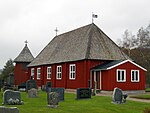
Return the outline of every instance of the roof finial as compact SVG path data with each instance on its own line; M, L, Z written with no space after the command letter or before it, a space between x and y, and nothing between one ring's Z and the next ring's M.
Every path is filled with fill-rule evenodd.
M57 30L57 26L56 29L54 31L56 32L56 36L57 36L58 28Z
M26 39L25 44L26 47L28 42L28 41Z
M94 18L98 18L98 15L97 15L92 12L92 23L94 23Z

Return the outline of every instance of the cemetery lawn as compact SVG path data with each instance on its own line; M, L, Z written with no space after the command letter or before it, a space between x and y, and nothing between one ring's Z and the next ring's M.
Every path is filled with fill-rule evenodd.
M76 94L65 93L65 99L64 101L59 103L59 107L57 108L48 108L47 105L47 97L46 92L39 91L38 94L38 98L28 98L28 94L25 92L21 92L21 96L23 101L24 101L24 105L7 105L7 107L18 107L20 113L142 113L146 107L150 109L150 103L138 102L130 101L128 100L126 104L115 104L111 103L112 99L112 97L100 96L92 96L92 99L80 100L75 100L76 96ZM0 92L0 103L2 103L2 92ZM2 104L1 105L2 107Z

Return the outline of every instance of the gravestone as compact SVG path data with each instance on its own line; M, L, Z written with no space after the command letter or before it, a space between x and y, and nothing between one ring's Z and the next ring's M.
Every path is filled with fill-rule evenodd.
M0 106L0 113L19 113L19 111L17 107L10 107Z
M37 96L37 89L33 88L29 90L28 91L28 97L31 98L36 98Z
M6 79L7 84L11 86L15 85L14 84L14 74L13 73L9 74L9 75Z
M5 90L3 94L3 104L8 105L20 105L24 103L21 101L21 95L19 91Z
M59 101L64 101L64 88L50 88L50 90L48 91L53 92L57 92L59 96Z
M51 87L52 89L52 83L51 82L47 82L46 85L46 92L51 92L49 91L50 89Z
M123 99L123 95L122 90L116 87L117 88L114 88L112 100L113 100L113 103L121 104Z
M91 94L92 94L91 88L78 88L77 91L77 98L75 99L90 99L91 98Z
M26 89L27 91L33 88L37 89L37 84L35 80L28 80L26 83Z
M59 94L56 92L52 92L48 93L48 107L53 108L57 108L59 103Z
M26 89L26 82L24 82L18 85L18 90L25 91Z

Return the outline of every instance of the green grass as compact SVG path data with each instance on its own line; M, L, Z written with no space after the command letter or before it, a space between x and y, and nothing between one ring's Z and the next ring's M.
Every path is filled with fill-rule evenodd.
M145 92L146 90L146 92L150 92L150 88L146 88Z
M76 96L77 95L73 94L65 93L65 101L59 103L59 107L57 108L48 108L47 105L47 96L45 92L39 91L38 94L39 97L37 98L28 98L26 91L21 93L22 99L24 101L24 105L15 105L12 107L17 106L20 112L21 113L143 113L144 109L146 108L150 108L150 103L137 102L131 101L127 101L127 103L125 104L119 104L121 105L111 103L112 99L111 97L97 96L93 96L92 99L80 100L75 100ZM1 94L0 103L2 103L2 92ZM9 106L10 108L10 105L7 105L7 107Z
M129 97L140 99L146 99L150 100L150 94L143 94L139 95L135 95Z

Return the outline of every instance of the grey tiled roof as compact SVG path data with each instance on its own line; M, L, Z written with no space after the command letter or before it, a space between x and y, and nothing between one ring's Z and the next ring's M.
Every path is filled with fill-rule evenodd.
M29 49L27 45L28 44L26 44L22 51L20 53L14 60L14 62L31 62L34 58Z
M66 33L59 35L53 38L53 39L40 53L28 66L30 67L34 66L50 64L64 62L74 61L86 59L105 60L112 60L129 59L111 39L102 31L94 24L91 24L84 26Z

